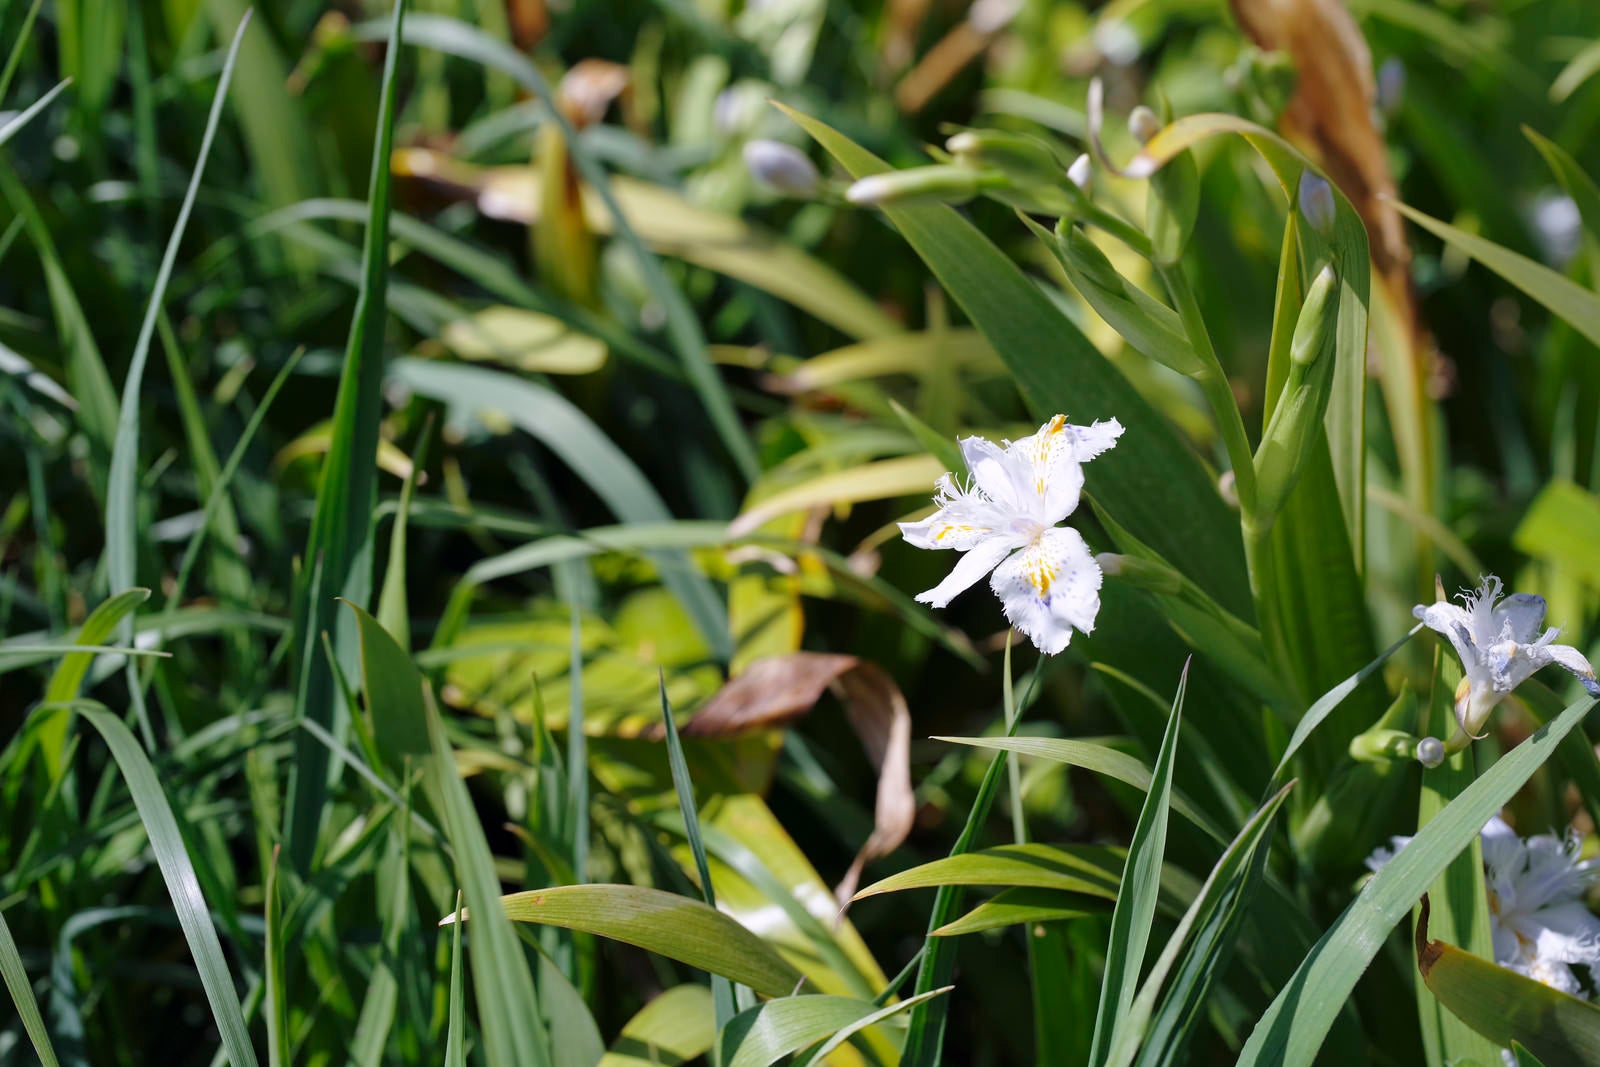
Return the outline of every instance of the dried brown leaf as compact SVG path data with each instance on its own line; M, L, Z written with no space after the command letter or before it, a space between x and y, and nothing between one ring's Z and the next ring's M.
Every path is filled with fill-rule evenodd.
M842 910L853 894L865 864L892 852L908 835L916 812L909 767L911 724L908 706L895 680L881 667L851 655L798 652L755 660L743 673L728 682L681 730L686 737L725 737L752 730L776 728L810 711L825 690L831 689L842 704L878 775L874 828L835 891Z

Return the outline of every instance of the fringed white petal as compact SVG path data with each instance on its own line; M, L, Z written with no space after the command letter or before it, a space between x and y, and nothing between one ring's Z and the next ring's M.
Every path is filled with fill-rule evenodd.
M943 608L955 597L979 581L999 564L1015 547L1013 543L1002 538L990 538L980 541L962 555L949 575L935 587L917 595L915 599L936 608Z
M1087 633L1093 630L1098 610L1102 574L1079 533L1071 528L1054 528L1046 530L995 569L990 585L1001 600L1008 620L1046 654L1057 654L1068 646L1074 629Z
M1445 602L1437 602L1427 605L1417 605L1413 610L1414 617L1421 621L1429 628L1446 637L1451 643L1465 668L1469 671L1478 664L1478 650L1474 637L1471 614L1461 607Z

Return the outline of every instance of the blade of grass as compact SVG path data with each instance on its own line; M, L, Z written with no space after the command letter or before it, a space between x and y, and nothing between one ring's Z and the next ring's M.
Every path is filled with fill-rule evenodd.
M59 83L32 105L12 118L0 128L0 147L5 144L33 118L42 111L63 91L72 83L70 78Z
M465 1067L465 1035L466 1023L464 1007L462 953L462 935L464 912L461 894L457 892L455 915L457 922L453 922L447 1034L444 1062L445 1067Z
M570 770L567 779L568 792L566 806L572 849L573 879L578 882L587 881L588 855L590 834L588 753L584 719L582 626L580 608L575 597L568 600L571 629L570 642L568 744L566 765ZM679 785L680 802L687 783ZM677 766L674 762L672 768L676 780ZM706 889L709 904L710 888L708 882ZM665 701L664 680L661 698Z
M664 672L660 672L658 677L659 693L670 768L685 832L694 858L704 900L709 907L716 908L715 894L699 823L698 812L694 799L692 783L665 685ZM713 974L712 985L716 1033L724 1034L735 1014L735 995L733 987L727 978ZM575 656L577 636L575 632L574 642Z
M264 1008L268 1041L268 1067L288 1067L290 1051L288 999L285 986L282 912L278 886L279 872L279 849L275 848L268 869L265 890L265 912L266 946Z
M18 30L4 68L0 73L0 101L3 101L22 57L25 46L29 40L37 16L44 0L33 0Z
M1103 1062L1110 1056L1116 1032L1125 1026L1134 1001L1156 907L1166 841L1174 764L1188 674L1187 663L1177 688L1162 743L1153 768L1151 784L1132 837L1113 915L1091 1053L1092 1062Z
M0 912L0 973L3 977L20 1019L42 1067L58 1067L57 1059L14 939L4 916Z
M89 701L75 701L65 704L43 704L37 713L63 716L80 715L100 733L118 767L147 834L185 938L193 954L199 977L226 1054L235 1067L258 1067L231 974L222 953L219 938L186 845L155 770L136 739L122 721L103 706Z
M390 158L396 109L396 81L406 0L395 0L382 79L381 102L368 197L369 209L363 248L362 276L337 394L331 447L323 465L304 560L303 580L296 588L296 644L298 655L295 718L307 718L326 728L334 723L333 678L318 648L318 635L329 630L344 673L353 674L359 658L353 618L336 612L335 595L364 606L371 595L372 517L376 494L376 458L382 401L384 328L389 261ZM297 740L284 838L293 868L309 872L327 805L329 762L327 749L304 733Z

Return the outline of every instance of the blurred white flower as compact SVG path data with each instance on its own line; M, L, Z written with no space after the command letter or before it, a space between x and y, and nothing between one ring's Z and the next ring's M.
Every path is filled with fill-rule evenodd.
M1579 251L1582 237L1582 216L1572 197L1558 192L1545 192L1538 195L1531 204L1528 213L1534 237L1545 262L1559 269L1564 268Z
M1084 479L1081 465L1114 446L1124 429L1115 418L1086 427L1069 424L1058 414L1035 434L1000 446L976 436L959 441L970 477L964 485L948 473L938 480L935 501L939 510L923 521L899 524L906 541L919 548L954 549L963 554L946 580L915 598L938 609L992 571L991 588L1001 600L1008 620L1046 654L1055 654L1067 647L1074 629L1091 633L1098 610L1102 573L1077 530L1057 526L1076 509Z
M1582 996L1582 988L1570 966L1576 963L1592 968L1600 964L1600 920L1587 909L1582 899L1587 886L1600 875L1600 860L1579 861L1577 836L1538 835L1523 839L1497 815L1484 828L1481 835L1487 894L1496 963L1563 992ZM1410 841L1410 837L1394 837L1389 847L1379 847L1365 862L1375 873Z
M1492 709L1512 691L1541 667L1554 663L1577 676L1590 695L1600 696L1594 669L1583 654L1574 647L1552 643L1560 632L1557 627L1540 632L1546 613L1546 600L1535 594L1514 593L1498 603L1504 585L1498 577L1489 574L1474 592L1462 594L1463 608L1444 601L1414 607L1413 614L1427 626L1450 639L1466 674L1456 692L1455 713L1461 732L1470 737L1479 736Z

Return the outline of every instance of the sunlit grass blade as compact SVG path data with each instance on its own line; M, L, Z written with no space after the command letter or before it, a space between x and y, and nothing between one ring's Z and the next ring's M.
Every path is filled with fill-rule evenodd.
M70 78L59 83L32 105L14 116L0 128L0 147L5 144L33 118L42 111L63 91L72 83Z
M764 941L718 910L690 898L642 886L594 883L526 891L503 896L494 909L514 921L546 924L592 933L640 947L745 985L767 996L784 996L793 991L801 976ZM468 921L476 923L479 912L469 908Z
M406 0L395 0L385 61L369 191L360 288L348 338L335 407L332 444L322 468L302 574L295 596L297 675L295 715L328 727L334 720L333 679L318 647L318 634L330 632L345 674L353 674L358 656L354 619L336 610L335 596L363 606L369 601L372 582L372 523L384 369L384 331L389 261L390 154L392 146L401 37ZM283 839L295 870L309 872L327 807L328 750L304 733L297 741Z
M827 1045L798 1063L818 1062L843 1041L830 1040L841 1036L845 1039L858 1030L914 1006L911 1000L884 1007L847 997L818 995L807 995L772 1000L740 1013L722 1033L719 1059L723 1067L768 1067L819 1042L827 1041ZM949 991L947 987L924 995L930 997Z
M1047 923L1096 915L1108 915L1110 909L1107 900L1083 894L1053 889L1035 888L1012 888L1003 890L960 918L935 931L937 936L946 937L984 931L1011 925Z
M75 700L67 704L42 707L36 714L79 715L99 732L121 772L159 866L185 938L193 955L198 975L225 1050L234 1067L257 1067L256 1059L231 974L223 956L217 932L186 845L155 770L138 741L119 718L97 703Z
M406 562L407 532L411 504L432 435L433 424L430 420L413 452L411 469L404 483L395 512L389 547L389 555L384 578L379 594L376 618L403 648L410 645L409 605L406 586Z
M1187 665L1179 682L1160 749L1153 767L1150 786L1130 843L1113 914L1091 1054L1094 1063L1109 1058L1117 1031L1124 1027L1133 1005L1155 912L1166 843L1173 773L1188 675Z
M567 795L564 802L565 828L570 838L573 881L588 881L588 854L590 845L589 770L583 686L584 660L581 609L575 597L568 600L570 623L568 742L566 765L571 770L567 777ZM674 761L672 768L678 788L680 803L688 788L687 771L683 782L677 782L678 763ZM714 906L708 881L704 889L708 902ZM661 696L664 708L666 700L664 680L661 686ZM666 713L671 730L670 712ZM690 817L692 810L684 815Z
M906 1000L880 1008L871 1014L848 1024L827 1040L804 1061L804 1067L814 1067L824 1062L827 1057L862 1030L906 1010L915 1010L929 1002L941 998L956 987L945 986L912 996Z
M652 999L624 1025L617 1039L597 1067L675 1067L709 1051L714 1040L713 1007L709 993L702 985L684 984L669 989Z
M1088 741L1039 737L952 737L934 736L932 740L948 742L1042 758L1081 768L1110 777L1148 793L1152 783L1152 770L1139 759L1106 745ZM1227 836L1215 822L1175 791L1170 798L1171 808L1219 842L1228 841Z
M1483 826L1554 753L1560 740L1573 730L1595 703L1586 698L1567 707L1562 714L1503 757L1461 793L1376 875L1325 933L1253 1029L1241 1054L1239 1067L1304 1067L1312 1063L1332 1024L1391 929L1404 918L1425 890L1472 841Z
M110 597L99 605L84 622L73 644L97 648L118 629L122 621L150 596L149 589L131 588ZM46 686L43 699L47 703L61 703L75 700L97 653L81 651L63 657ZM39 725L38 742L49 777L53 781L60 777L69 722L67 716L60 716Z
M670 768L684 829L696 866L703 898L707 906L716 908L715 894L702 835L690 775L665 685L665 677L662 673L659 677L659 695ZM734 990L726 977L713 973L712 986L716 1032L722 1035L734 1016L735 1008Z
M42 1067L58 1067L58 1062L29 979L23 966L18 949L4 915L0 912L0 970L17 1012Z

